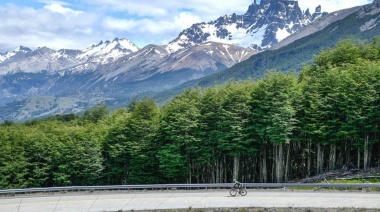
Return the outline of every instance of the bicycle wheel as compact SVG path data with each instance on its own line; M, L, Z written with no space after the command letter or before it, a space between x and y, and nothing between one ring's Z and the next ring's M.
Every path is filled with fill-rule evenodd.
M240 192L241 195L243 196L247 195L247 190L246 189L242 189Z
M237 190L235 189L231 189L230 192L229 192L231 196L236 196L237 194Z

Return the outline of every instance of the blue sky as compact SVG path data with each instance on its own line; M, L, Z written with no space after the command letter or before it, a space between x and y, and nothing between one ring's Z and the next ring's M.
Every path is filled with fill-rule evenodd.
M136 0L0 0L0 52L12 50L21 45L34 49L38 47L47 46L54 49L68 48L73 49L81 49L103 40L111 40L115 38L127 38L139 46L142 47L148 44L165 44L176 38L181 31L197 22L206 22L214 20L222 15L235 13L244 14L253 0ZM329 12L358 5L363 5L371 2L371 0L298 0L302 10L310 8L312 12L317 5L322 5L322 10Z

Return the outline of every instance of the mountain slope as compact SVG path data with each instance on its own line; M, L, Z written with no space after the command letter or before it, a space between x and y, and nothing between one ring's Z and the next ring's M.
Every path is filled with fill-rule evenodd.
M317 32L321 30L326 27L332 23L345 18L349 15L360 10L363 7L357 6L359 7L355 7L341 10L333 12L322 17L314 21L314 22L303 28L298 31L280 42L273 45L271 49L272 50L278 49L287 45L297 40Z
M109 79L122 75L125 81L135 81L144 80L156 74L160 74L177 71L185 69L193 69L195 74L200 74L206 70L210 70L215 73L223 69L228 68L237 63L249 58L251 56L257 52L250 49L231 45L212 42L208 42L190 47L172 54L166 51L163 47L152 45L147 46L140 51L122 58L115 63L108 67L99 65L98 70L110 70L105 72L102 78Z
M0 117L0 122L7 120L23 120L30 119L30 117L43 117L58 114L76 113L81 112L87 108L96 104L94 103L90 103L86 101L82 101L78 99L63 97L34 97L26 99L12 102L7 105L0 107L0 111L2 111L2 115Z

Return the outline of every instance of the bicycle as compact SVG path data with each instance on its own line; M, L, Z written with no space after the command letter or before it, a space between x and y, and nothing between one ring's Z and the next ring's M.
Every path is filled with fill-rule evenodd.
M243 196L247 195L247 190L244 188L243 187L241 184L235 184L231 189L229 193L230 193L231 196L236 196L238 193Z

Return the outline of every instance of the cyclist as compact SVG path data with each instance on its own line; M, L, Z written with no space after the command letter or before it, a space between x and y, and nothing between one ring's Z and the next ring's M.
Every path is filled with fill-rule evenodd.
M247 195L247 191L240 182L235 179L232 181L235 183L233 187L231 188L230 193L231 196L237 196L235 195L239 194L243 196Z
M232 181L235 183L233 187L236 188L242 188L242 186L240 182L235 179Z

